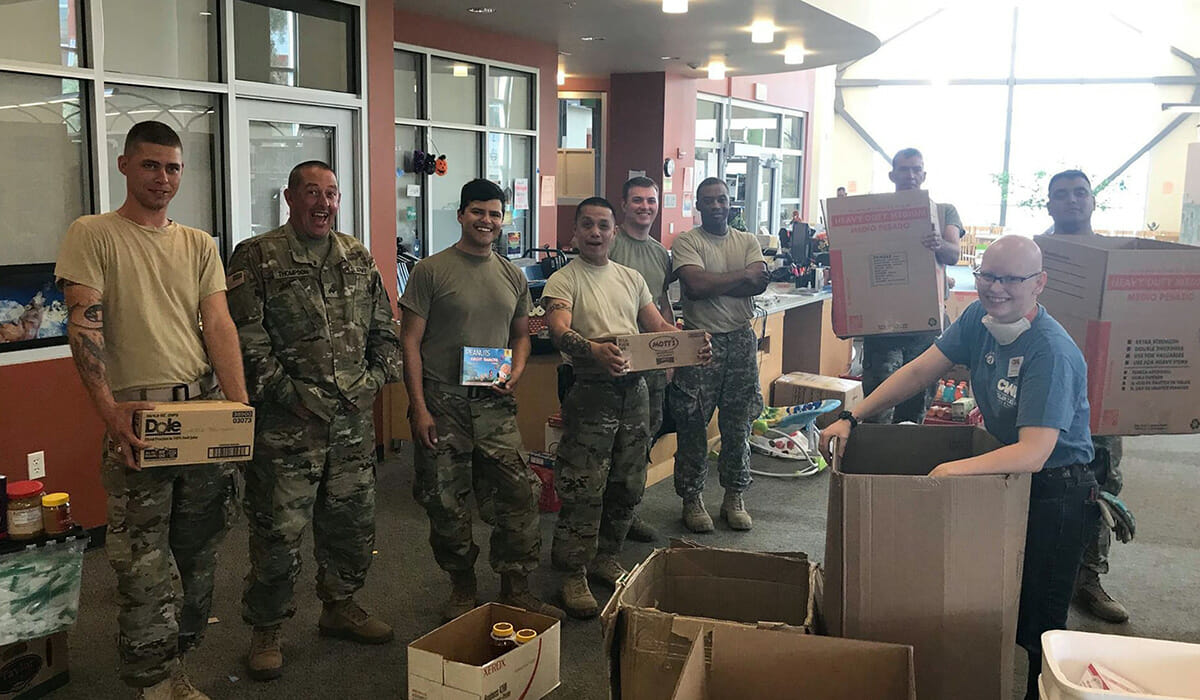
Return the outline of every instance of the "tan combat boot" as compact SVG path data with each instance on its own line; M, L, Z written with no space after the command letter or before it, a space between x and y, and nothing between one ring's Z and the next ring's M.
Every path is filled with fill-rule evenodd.
M442 610L442 617L444 622L448 622L470 611L478 606L477 593L477 582L474 570L465 571L449 572L452 583L452 590Z
M635 513L632 519L630 527L627 534L627 539L639 542L649 543L659 540L660 536L658 532Z
M682 511L682 518L686 527L694 533L709 533L713 531L714 527L712 519L706 510L701 496L684 497Z
M526 574L511 572L501 574L501 592L497 602L561 620L566 616L563 610L557 607L540 600L531 593L528 586L528 579Z
M152 686L141 688L138 693L139 700L173 700L173 678L169 677Z
M185 669L181 660L175 668L171 679L172 683L171 690L173 700L211 700L208 696L196 688L191 682L186 673Z
M721 517L725 519L730 528L735 530L746 531L752 529L752 518L745 508L742 493L726 490L720 513Z
M279 678L282 674L283 657L281 647L281 625L253 627L250 648L247 659L248 674L253 680L264 681Z
M597 555L587 567L587 576L592 579L603 583L615 589L618 582L627 572L612 555Z
M363 610L352 598L324 603L322 615L319 620L319 635L334 637L365 644L382 644L392 641L394 634L392 627Z
M588 584L585 570L581 569L565 575L561 588L561 595L566 613L575 618L586 619L595 617L599 611L598 603L591 592Z

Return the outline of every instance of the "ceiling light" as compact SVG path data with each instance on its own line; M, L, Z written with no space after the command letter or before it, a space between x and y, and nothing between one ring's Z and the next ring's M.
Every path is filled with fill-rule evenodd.
M586 36L581 36L580 39L582 41L605 41L604 37L600 36L593 36L590 35Z
M680 14L687 13L688 9L688 0L663 0L662 5L662 12L670 14Z
M556 79L556 83L560 86L565 84L566 76L565 70L561 67L557 70Z
M1186 103L1162 103L1162 110L1165 111L1187 113L1200 113L1200 104Z
M797 44L790 44L785 48L784 55L784 63L790 65L798 65L804 62L805 51L803 45Z
M771 43L774 39L775 26L771 20L756 20L751 26L751 39L752 43Z
M680 57L676 56L661 56L660 59L665 61L670 60L679 60Z
M719 60L712 60L708 66L707 71L708 79L715 80L720 80L725 78L726 66L724 62Z
M453 67L453 77L469 77L469 67L465 65L459 64L455 64Z
M483 15L484 14L491 14L495 12L495 9L491 7L480 6L478 7L471 7L466 10L470 13Z
M559 50L557 55L564 56L569 56L573 55L571 53L567 51Z
M213 12L209 11L201 11L198 15L206 17L213 16Z

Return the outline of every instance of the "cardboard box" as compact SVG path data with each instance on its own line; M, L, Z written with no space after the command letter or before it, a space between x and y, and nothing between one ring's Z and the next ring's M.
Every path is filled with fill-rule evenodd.
M799 697L812 700L915 700L912 647L748 628L718 627L694 641L671 700L776 700ZM711 658L711 664L706 669L706 656Z
M922 700L978 699L1011 700L1016 627L1030 487L1029 474L941 478L924 476L939 463L989 452L1001 445L981 428L860 424L852 433L843 458L835 458L830 481L823 614L831 636L913 645L917 693Z
M836 421L838 413L842 410L852 410L863 398L862 383L858 381L801 372L794 372L780 377L773 382L771 393L771 406L789 406L827 399L839 399L842 403L841 409L824 414L817 418L816 425L822 429Z
M921 241L938 224L936 207L925 190L826 199L829 222L830 265L832 278L834 332L841 338L941 330L944 312L943 294L944 270Z
M150 445L138 457L139 467L150 467L244 461L250 460L253 454L255 410L251 406L229 401L156 402L154 409L136 412L135 432Z
M465 614L412 642L408 648L408 700L498 700L522 698L532 700L543 697L559 686L561 623L554 618L495 603L488 603ZM502 621L511 622L515 629L531 628L538 633L534 641L513 649L494 659L490 633L493 624Z
M505 382L510 377L512 366L512 348L463 347L461 357L460 384L464 386L491 386Z
M1043 253L1048 282L1039 300L1082 349L1088 366L1088 396L1091 407L1091 433L1098 435L1200 433L1200 248L1152 240L1058 235L1035 237Z
M21 641L0 647L0 700L16 700L40 697L66 685L69 681L67 632L60 632L55 634L27 641Z
M671 697L692 644L700 634L721 627L752 628L766 626L801 634L812 633L817 623L816 602L820 576L818 568L802 554L780 555L709 548L679 546L655 551L622 581L602 611L606 646L611 664L611 697L626 700L648 700Z
M697 355L705 343L705 331L691 330L689 331L672 331L618 336L613 339L629 362L631 372L695 365L699 363Z

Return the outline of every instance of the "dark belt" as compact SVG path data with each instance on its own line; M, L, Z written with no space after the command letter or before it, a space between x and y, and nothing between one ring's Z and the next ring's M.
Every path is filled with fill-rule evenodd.
M1033 479L1040 481L1047 481L1076 479L1086 474L1091 474L1090 466L1085 464L1075 464L1067 466L1054 468L1045 468L1033 474Z
M496 393L486 386L466 386L450 384L430 379L423 379L423 385L426 390L447 394L469 399L476 399L492 397L497 397Z
M213 374L207 374L190 383L128 388L113 393L115 400L123 402L132 401L185 401L197 399L217 388L217 382Z

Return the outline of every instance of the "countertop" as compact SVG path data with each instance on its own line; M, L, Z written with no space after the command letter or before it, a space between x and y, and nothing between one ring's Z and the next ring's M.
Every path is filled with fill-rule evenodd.
M756 307L770 314L786 311L793 308L824 301L832 296L828 286L824 290L816 291L806 288L796 289L792 283L786 282L771 283L765 292L754 299Z

